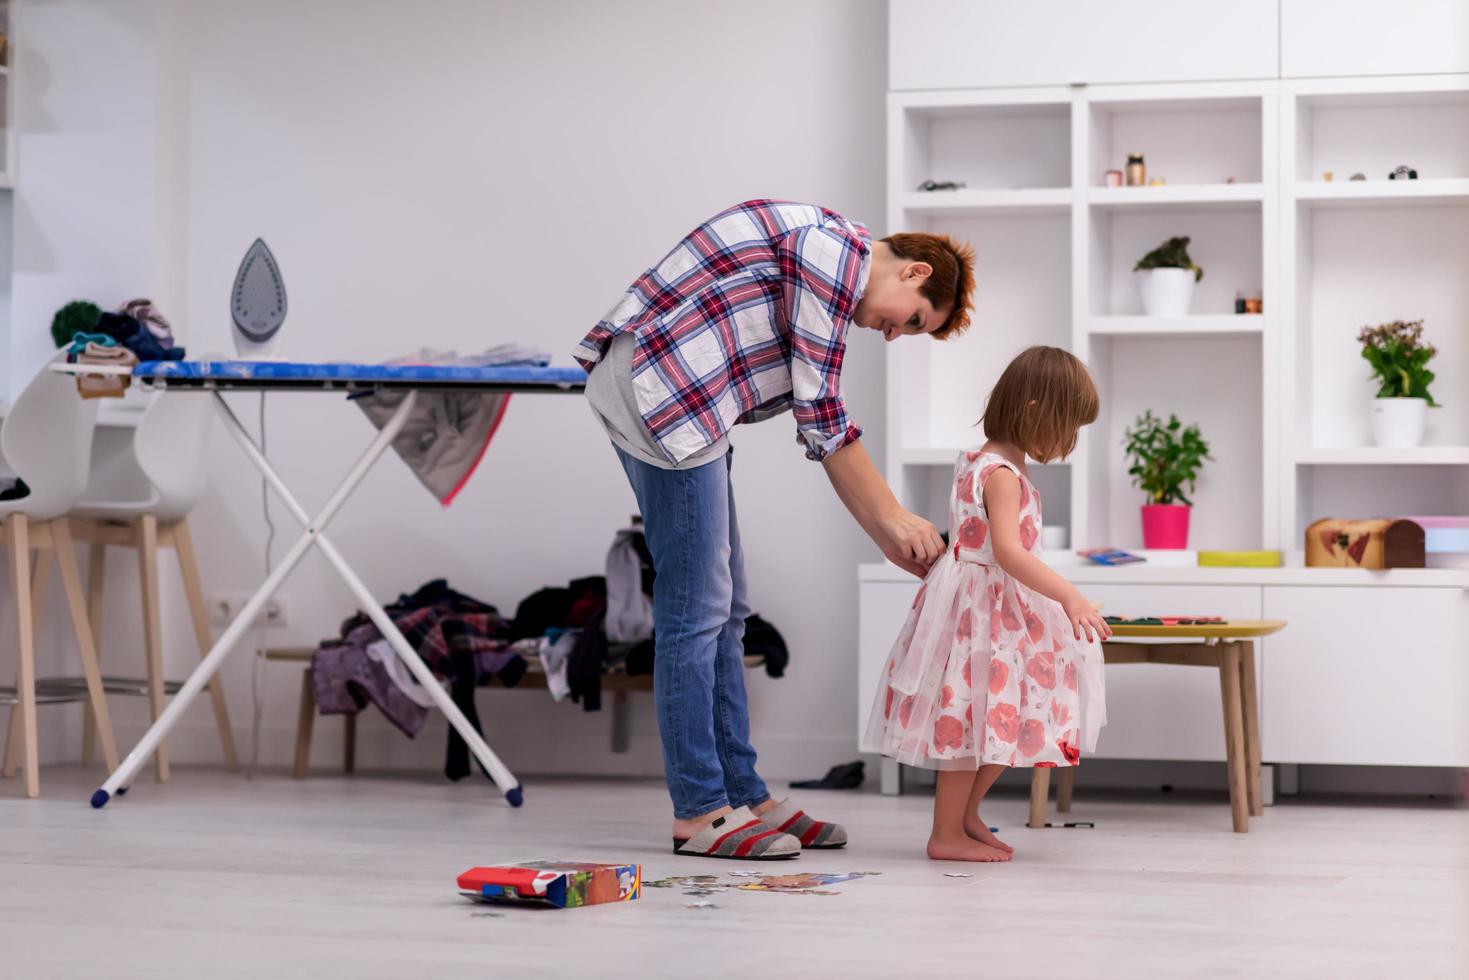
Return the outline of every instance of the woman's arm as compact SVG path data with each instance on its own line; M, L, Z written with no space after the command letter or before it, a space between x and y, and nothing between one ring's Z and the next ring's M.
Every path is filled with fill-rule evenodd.
M1104 639L1112 634L1104 619L1074 585L1049 567L1023 546L1019 532L1020 480L1009 468L999 467L986 480L982 491L989 522L990 539L997 562L1006 573L1027 587L1060 603L1071 622L1077 640L1084 631L1089 642L1100 636Z
M824 468L837 494L854 518L890 561L921 578L944 550L942 539L932 523L905 510L898 502L870 459L862 443L859 439L828 455L823 461Z

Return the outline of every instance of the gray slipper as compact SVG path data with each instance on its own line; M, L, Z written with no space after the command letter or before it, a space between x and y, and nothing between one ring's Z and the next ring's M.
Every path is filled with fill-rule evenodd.
M802 843L795 837L767 826L746 807L740 807L725 815L716 819L691 838L683 839L673 838L674 853L681 855L742 860L777 860L799 857Z

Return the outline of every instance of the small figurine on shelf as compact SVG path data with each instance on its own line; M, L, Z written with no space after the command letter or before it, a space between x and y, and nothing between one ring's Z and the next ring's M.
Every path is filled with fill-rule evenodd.
M1166 179L1160 176L1155 176L1148 179L1148 186L1164 186L1166 183Z
M1105 186L1110 187L1119 187L1123 186L1123 172L1114 169L1106 171L1104 176Z
M1129 154L1127 158L1126 171L1126 186L1144 186L1146 182L1146 168L1143 154Z
M929 179L924 181L919 185L918 190L922 192L929 192L961 189L967 187L964 181L937 181Z
M1404 165L1394 169L1389 175L1389 180L1414 180L1418 179L1418 174L1416 170Z
M1365 174L1361 172L1356 172L1348 179L1351 181L1365 181L1366 179Z
M1245 313L1250 314L1259 314L1263 313L1263 297L1261 289L1256 288L1245 298Z
M1247 302L1245 292L1237 289L1234 304L1234 313L1239 315L1247 313Z
M1334 178L1334 172L1330 170L1324 170L1323 173L1323 181L1328 182L1333 182Z

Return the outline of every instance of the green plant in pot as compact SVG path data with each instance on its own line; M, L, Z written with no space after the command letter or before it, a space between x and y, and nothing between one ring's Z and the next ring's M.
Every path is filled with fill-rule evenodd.
M96 304L80 300L69 303L61 308L54 316L51 327L52 338L58 349L69 345L76 333L90 333L95 331L102 312Z
M1423 320L1413 321L1395 321L1373 327L1362 326L1357 339L1362 345L1362 356L1369 364L1378 389L1372 404L1371 425L1374 442L1381 447L1405 448L1419 446L1423 440L1427 407L1439 407L1428 390L1436 375L1428 367L1438 350L1423 339Z
M1189 236L1171 238L1141 258L1134 267L1134 273L1139 275L1139 291L1144 313L1149 316L1178 317L1188 315L1195 284L1203 278L1204 270L1194 263L1188 254Z
M1197 425L1184 426L1176 415L1170 415L1166 423L1147 409L1125 432L1125 449L1131 464L1129 470L1134 485L1147 493L1148 501L1142 508L1144 547L1151 549L1182 549L1187 547L1188 529L1191 502L1185 492L1192 493L1204 461L1212 458Z

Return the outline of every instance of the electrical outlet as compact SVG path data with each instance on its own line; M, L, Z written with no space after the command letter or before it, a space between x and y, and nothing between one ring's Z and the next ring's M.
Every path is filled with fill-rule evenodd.
M211 596L208 601L211 623L217 627L226 627L236 618L249 600L252 594L247 592L221 592ZM287 608L289 599L282 595L276 595L269 599L257 615L253 627L281 628L288 625Z

